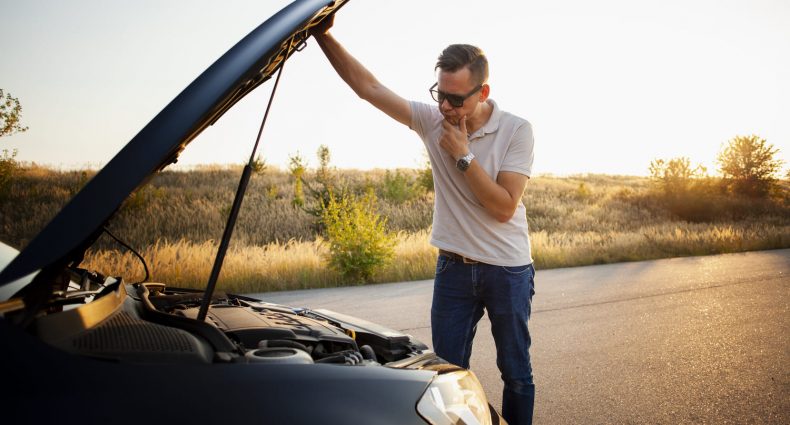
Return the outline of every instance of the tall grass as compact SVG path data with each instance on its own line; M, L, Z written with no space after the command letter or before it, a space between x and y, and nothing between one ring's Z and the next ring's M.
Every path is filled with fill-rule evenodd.
M703 221L694 223L683 219L650 190L650 179L640 177L587 175L567 177L536 176L529 182L523 200L526 207L536 266L541 269L671 257L790 247L790 202L786 182L772 200L761 200L722 196L689 197L682 199ZM214 167L185 172L168 171L155 176L148 185L131 196L109 226L114 233L139 250L148 261L154 279L172 285L201 288L205 286L238 181L240 169ZM358 284L344 279L326 265L328 248L316 226L315 217L292 205L293 183L290 174L274 169L252 178L220 279L220 288L238 293ZM335 170L340 181L353 190L375 189L379 195L378 209L397 236L394 259L371 278L374 283L431 278L434 274L436 250L428 244L432 213L433 193L417 192L404 196L404 191L420 176L417 170L402 170L395 174L379 171ZM0 202L0 239L21 249L94 174L88 171L59 172L29 165L18 170L17 176ZM138 259L124 252L108 237L101 237L86 257L87 267L135 280L144 276Z
M790 246L790 225L776 226L756 223L711 225L693 224L665 224L645 227L633 232L565 232L559 233L535 232L531 235L536 268L542 269L672 257L782 248ZM239 246L229 249L218 285L221 290L244 293L340 286L361 283L344 281L341 276L326 266L327 245L322 239L313 241L274 243L263 246ZM176 286L198 288L204 288L218 247L214 242L194 243L183 241L161 242L147 248L141 253L147 260L153 280ZM398 234L394 259L371 280L375 283L429 279L433 277L437 251L428 243L429 231ZM126 279L142 279L143 270L139 260L131 254L105 250L88 253L85 267L126 275Z
M339 286L362 283L344 281L341 275L327 266L328 244L320 238L313 241L300 242L293 240L283 243L271 243L264 246L238 246L230 248L225 258L219 281L219 289L241 293ZM147 261L151 280L181 287L205 288L216 254L218 245L212 241L197 243L182 240L174 242L159 242L144 249L140 253ZM428 232L421 231L413 234L404 233L398 234L394 259L379 273L374 276L373 282L385 282L427 279L432 275L437 250L428 244ZM112 250L88 251L83 267L100 270L111 275L120 274L131 281L140 280L144 277L144 270L138 258L131 253Z
M194 242L202 242L220 239L232 202L241 172L240 168L223 168L215 167L186 172L166 171L155 175L150 182L128 198L119 212L109 224L109 229L133 246L144 247L160 241L175 242L183 239ZM21 169L11 185L8 195L0 200L0 240L19 248L25 246L95 173L89 171L63 172L28 166ZM272 170L252 178L239 215L232 244L242 246L266 244L294 239L308 241L317 239L315 217L292 204L293 194L292 178L287 172ZM395 202L385 197L380 197L379 207L382 215L386 216L392 230L413 232L430 226L432 210L432 194L426 193L408 200ZM361 192L367 187L380 187L387 174L383 171L362 172L353 170L340 170L338 174L340 179L353 189ZM94 247L110 249L116 246L110 238L102 237ZM416 179L416 170L402 170L403 175Z
M534 232L531 236L536 267L545 268L565 267L686 256L701 255L784 248L790 246L790 225L768 225L756 222L745 223L721 223L710 225L694 223L668 223L652 226L646 226L634 231L586 232L572 232L548 233L544 231Z

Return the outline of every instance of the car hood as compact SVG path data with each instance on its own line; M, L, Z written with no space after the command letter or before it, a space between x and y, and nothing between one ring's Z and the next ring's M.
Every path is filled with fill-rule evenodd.
M39 270L39 274L54 278L67 266L81 262L85 252L101 234L106 223L118 210L126 198L144 184L157 172L177 161L179 155L186 145L242 98L258 86L268 80L287 58L302 47L309 35L308 30L342 7L348 0L296 0L260 25L234 46L199 76L155 117L104 167L85 186L20 253L0 273L0 287Z

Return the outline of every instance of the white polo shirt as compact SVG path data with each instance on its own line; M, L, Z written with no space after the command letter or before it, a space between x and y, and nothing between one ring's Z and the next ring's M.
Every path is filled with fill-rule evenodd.
M411 127L422 139L427 149L432 166L435 191L435 198L431 244L438 248L453 252L484 263L503 266L517 266L533 263L524 204L519 202L514 215L508 222L501 223L488 213L472 192L465 180L463 173L456 168L456 160L439 146L443 117L436 104L429 104L411 101ZM534 157L534 142L532 128L528 121L501 110L493 100L488 99L489 104L493 106L492 115L484 125L469 137L469 149L489 176L496 181L499 171L508 171L530 176Z

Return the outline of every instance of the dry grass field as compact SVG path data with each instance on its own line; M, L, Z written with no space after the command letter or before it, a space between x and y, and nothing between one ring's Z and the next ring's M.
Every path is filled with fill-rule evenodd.
M524 196L537 269L790 247L790 203L786 189L778 190L771 200L734 199L724 196L713 198L689 198L686 203L699 203L694 210L707 212L689 222L663 206L652 189L649 179L641 177L591 175L570 177L535 176L529 183ZM146 187L131 196L108 228L130 245L137 248L148 262L152 280L185 287L205 287L240 174L240 169L208 167L188 172L170 171L157 175ZM220 289L233 292L255 292L359 284L348 281L327 266L328 243L322 238L315 216L292 204L294 189L290 174L272 169L253 176L219 283ZM395 255L391 262L374 275L374 283L432 278L436 252L428 243L431 222L433 194L416 185L418 170L368 171L334 170L338 182L354 191L374 190L378 195L378 210L396 236ZM23 167L0 200L0 239L18 248L23 247L93 174L85 171L60 172L33 166ZM104 235L85 260L85 267L142 279L143 269L138 259Z

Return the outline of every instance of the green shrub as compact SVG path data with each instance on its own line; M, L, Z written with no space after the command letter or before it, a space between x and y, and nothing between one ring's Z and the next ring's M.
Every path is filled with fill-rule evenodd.
M393 172L386 170L382 183L379 189L380 196L388 201L396 204L400 204L416 198L420 195L420 188L407 173L397 170Z
M279 199L280 195L278 187L275 185L269 184L265 189L265 198L271 201L278 199Z
M434 184L431 164L430 160L426 160L424 164L423 168L419 169L418 172L417 182L425 191L430 192L434 192Z
M575 194L576 199L580 201L586 201L590 199L592 195L592 194L590 190L584 182L581 182L577 188Z
M289 157L289 170L293 178L293 197L292 204L301 208L304 204L303 183L303 176L306 170L306 165L302 157L301 157L298 152L294 155Z
M267 171L268 165L259 153L251 162L251 166L253 174L262 175Z
M375 210L376 204L376 198L373 192L369 192L361 198L347 193L338 198L332 194L322 211L322 219L330 245L328 262L331 267L340 273L351 282L369 282L375 273L390 261L394 253L395 238L386 229L386 219L382 218Z

